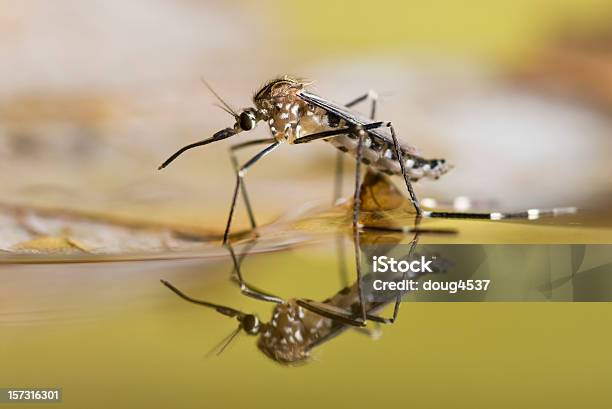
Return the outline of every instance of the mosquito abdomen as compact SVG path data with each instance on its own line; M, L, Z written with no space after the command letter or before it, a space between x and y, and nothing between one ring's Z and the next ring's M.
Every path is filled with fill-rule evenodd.
M391 175L401 175L402 173L400 164L394 146L386 141L382 141L367 134L363 142L362 164L370 166L379 171ZM415 155L402 148L402 157L406 171L412 180L418 180L422 178L429 178L436 179L451 169L444 159L426 159ZM325 140L341 151L356 157L358 146L358 137L346 134Z

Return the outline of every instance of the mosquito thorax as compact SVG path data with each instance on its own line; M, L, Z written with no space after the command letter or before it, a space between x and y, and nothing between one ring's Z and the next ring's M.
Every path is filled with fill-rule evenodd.
M286 76L272 80L265 84L255 95L253 99L254 104L258 111L260 119L268 123L271 132L274 138L280 141L289 141L290 143L301 135L303 131L305 110L307 104L299 98L298 93L305 88L308 83L306 81Z
M313 333L311 330L310 325L305 323L307 312L295 302L290 300L287 302L276 306L273 312L272 318L270 322L263 325L258 342L258 348L269 357L276 361L286 363L294 363L308 359L310 346L313 340Z

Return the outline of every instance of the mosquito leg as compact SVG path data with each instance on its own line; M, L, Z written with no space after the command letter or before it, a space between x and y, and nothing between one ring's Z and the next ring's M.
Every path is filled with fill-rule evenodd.
M434 228L426 229L420 228L417 230L413 227L402 226L398 227L379 226L373 225L363 225L362 228L365 232L366 231L389 233L400 233L405 234L418 232L428 234L454 235L458 233L458 230L454 229L439 228L433 229ZM427 217L427 212L425 211L423 216Z
M363 153L363 142L365 134L364 130L357 131L358 141L356 160L355 181L355 185L353 207L353 236L355 251L355 260L357 275L360 309L360 318L364 323L366 319L366 314L365 305L363 297L361 262L360 234L359 229L359 220L361 203L361 199L360 195L361 191L361 164Z
M297 299L296 303L300 306L321 316L343 324L358 327L364 327L366 323L365 319L362 320L355 317L354 311L345 310L328 304L306 299Z
M316 133L303 136L294 140L293 143L296 144L307 143L311 142L315 140L323 139L344 134L349 134L355 132L356 127L347 127L345 128L333 129L328 131L324 131ZM359 127L359 129L364 130L376 129L381 127L388 126L390 122L374 122Z
M390 129L394 145L400 166L403 177L411 200L415 209L418 218L421 218L422 212L420 205L413 188L406 170L401 149L394 129L391 123L387 123Z
M348 285L348 276L347 271L344 238L343 232L338 232L336 239L336 249L338 264L338 270L340 277L341 283L344 287ZM344 153L340 151L337 151L336 156L334 190L334 199L332 204L335 205L342 196L342 187L344 168Z
M241 186L244 177L249 168L253 165L259 160L275 149L281 144L277 141L272 144L261 151L254 156L246 163L241 167L237 173L236 178L236 183L233 195L232 201L224 235L223 242L224 246L228 242L229 234L232 220L236 204L238 193Z
M348 278L346 261L345 245L343 235L338 235L336 242L337 257L341 282L343 286L348 286ZM342 196L342 187L344 164L344 153L340 151L337 151L336 156L336 165L334 185L334 205ZM351 107L370 98L371 100L371 106L370 119L374 120L376 112L377 99L378 97L374 91L370 90L369 92L353 100L345 105L347 107Z
M218 312L231 317L239 316L243 313L230 307L225 306L194 298L184 293L167 281L162 279L161 282L164 285L180 297L185 300L192 303L208 307L214 309Z
M356 317L353 311L344 310L331 305L306 299L297 299L296 303L300 306L310 311L339 323L356 327L363 327L366 325L366 321ZM392 318L382 318L377 315L366 313L366 319L380 324L392 324Z
M237 280L240 287L241 292L245 295L256 299L261 301L272 302L279 304L283 304L284 300L274 295L265 292L255 288L251 286L245 282L242 276L241 269L241 260L239 261L234 252L232 245L228 242L226 246L232 258L236 275Z
M341 233L339 233L336 238L336 245L338 265L338 270L340 278L340 282L343 287L347 287L349 283L348 274L346 254L346 248L344 240L344 235Z
M236 151L247 147L264 144L269 144L274 142L276 140L273 138L267 138L263 139L260 139L249 141L231 146L230 149L230 157L235 173L237 174L239 170L238 159L237 161ZM256 229L257 225L249 198L244 180L241 185L241 191L244 202L252 229Z
M257 244L256 239L247 243L241 253L237 257L237 262L238 268L242 268L242 263L253 247ZM230 273L230 279L235 282L239 283L237 271L236 263L232 263L232 269ZM228 242L228 247L231 244ZM231 255L231 250L230 253Z
M340 150L336 154L335 176L334 187L334 204L341 198L342 194L342 187L344 154ZM374 91L370 90L369 92L344 105L349 108L359 103L364 101L369 98L371 99L371 106L370 119L374 120L375 117L377 100L378 96Z
M346 251L344 239L344 232L338 231L336 234L336 239L335 243L339 275L341 284L345 288L348 284L348 277L346 257ZM342 195L343 167L344 156L342 151L337 151L336 158L336 169L334 185L334 199L333 204L337 203Z
M413 239L410 245L408 255L408 259L411 259L414 253L414 250L418 242L419 234L418 229L418 225L420 222L420 218L415 218L415 234ZM394 323L397 319L402 299L402 293L399 289L396 297L396 301L394 305L393 314L390 323ZM407 272L405 271L402 276L402 281L406 280L407 276Z
M531 209L524 211L506 213L502 212L470 213L442 211L425 211L423 215L430 218L445 218L468 219L500 220L511 219L521 219L532 220L547 216L560 216L564 215L575 214L578 210L574 207L559 207L561 208L543 209Z
M369 97L369 93L366 93L356 98L350 102L346 104L345 103L345 107L350 108L364 101Z
M371 99L371 104L370 119L374 120L376 111L378 96L376 92L370 89L367 93L344 105L348 108L352 107L359 103L364 101L369 98Z
M335 170L334 189L333 204L336 204L342 196L342 185L344 169L344 153L340 151L337 151L336 154Z

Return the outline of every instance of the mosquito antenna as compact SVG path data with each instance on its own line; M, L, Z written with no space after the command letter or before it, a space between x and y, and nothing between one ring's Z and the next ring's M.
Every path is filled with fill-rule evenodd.
M200 79L203 83L209 90L220 102L227 110L226 112L227 112L231 113L234 117L238 117L239 115L232 108L232 107L221 98L210 85L203 77L200 77Z
M213 105L221 109L231 115L237 118L236 114L228 109L224 106L220 104L215 104Z
M209 351L206 355L206 357L210 357L214 352L218 357L236 337L240 332L242 328L241 324L227 336L224 338Z

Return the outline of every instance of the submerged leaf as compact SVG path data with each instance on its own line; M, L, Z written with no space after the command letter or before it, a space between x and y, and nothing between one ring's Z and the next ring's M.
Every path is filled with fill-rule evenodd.
M118 220L110 216L93 215L81 213L18 206L2 205L0 209L0 250L13 254L87 254L108 255L161 252L168 252L192 250L206 243L217 240L218 236L202 230L181 228L174 226L130 222L126 220Z
M386 175L368 170L362 183L360 198L360 224L371 227L390 228L400 228L413 225L415 217L415 211L409 199L405 196L401 192ZM334 231L351 227L353 212L353 201L349 200L330 209L311 213L294 223L294 227L308 231Z
M390 180L386 175L380 173L368 171L362 184L360 199L362 212L380 212L400 209L404 209L414 214L414 209L409 201Z
M86 252L83 248L79 246L73 241L67 238L48 236L43 236L15 244L12 249L17 252L48 253L61 253Z

